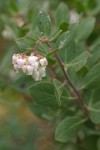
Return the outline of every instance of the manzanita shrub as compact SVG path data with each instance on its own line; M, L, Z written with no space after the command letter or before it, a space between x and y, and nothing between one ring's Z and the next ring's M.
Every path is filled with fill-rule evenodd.
M20 92L25 93L31 97L33 101L28 104L28 106L32 112L42 119L48 120L52 125L55 129L53 133L55 136L55 141L57 141L58 145L55 149L66 149L69 145L69 149L78 150L95 150L100 149L100 90L100 36L96 37L95 33L97 22L95 17L98 13L100 9L99 1L95 1L95 9L90 5L91 1L87 2L87 3L79 1L81 7L76 7L76 10L70 11L66 3L59 3L59 6L55 9L48 9L48 14L44 7L39 13L37 8L32 9L32 7L27 8L27 4L20 8L13 1L10 4L11 10L10 8L9 16L3 14L1 17L2 22L6 24L5 28L2 33L3 37L7 38L13 42L11 50L8 55L13 64L11 67L14 68L17 73L13 80L11 78L11 87L16 90ZM2 63L0 70L4 67L5 63ZM21 14L19 9L22 9ZM80 14L80 16L77 12L77 9ZM68 2L68 3L70 7L70 2Z

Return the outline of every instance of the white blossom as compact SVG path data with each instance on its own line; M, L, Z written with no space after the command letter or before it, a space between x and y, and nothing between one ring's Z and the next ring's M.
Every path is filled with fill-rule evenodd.
M36 70L37 72L37 70L39 66L39 62L35 62L33 66L35 72Z
M12 62L14 66L15 71L18 72L19 70L19 69L23 71L26 75L31 75L35 81L42 80L42 78L46 76L46 67L48 63L46 58L44 57L43 59L43 57L40 59L41 56L40 55L36 56L35 57L33 53L29 56L27 56L23 54L14 54L12 57Z
M34 56L29 56L28 61L30 65L34 65L34 64L38 59L38 57Z
M47 66L48 64L47 59L45 58L40 59L39 61L42 67L43 66Z
M34 71L32 75L32 76L36 82L37 81L40 80L40 76L39 71Z
M17 63L17 58L18 58L16 54L14 54L12 58L12 62L13 64Z
M32 75L34 68L33 66L29 65L28 64L26 68L27 70L27 75Z
M40 77L45 77L46 75L46 71L44 70L47 70L43 67L42 67L39 69Z
M23 65L22 68L22 70L25 74L27 71L27 65Z
M22 68L23 64L24 66L25 60L21 58L20 58L17 59L18 68Z
M14 68L17 73L18 73L18 65L16 64L14 64Z

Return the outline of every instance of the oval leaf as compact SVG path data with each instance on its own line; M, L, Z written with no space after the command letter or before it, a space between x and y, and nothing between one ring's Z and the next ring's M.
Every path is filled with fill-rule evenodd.
M48 53L46 57L49 57L53 55L59 51L59 49L54 49L54 50L49 53Z
M36 40L32 37L34 36L28 35L24 36L26 37L18 38L16 41L16 42L21 52L25 52L27 48L34 48L32 47L36 44Z
M77 41L81 41L87 39L90 35L92 33L95 23L95 18L89 17L91 18L82 19L82 21L80 23L77 34L76 39Z
M69 20L69 10L66 4L62 3L58 6L58 7L56 11L56 18L55 16L56 20L56 24L59 26L64 22L68 22Z
M91 89L95 88L99 88L100 86L100 63L98 64L97 64L88 72L83 81L83 88L87 88L85 89L89 88Z
M55 133L55 139L58 141L62 142L66 142L73 138L75 136L76 136L79 131L81 127L81 126L85 120L86 119L82 119L79 117L68 117L62 121L58 126Z
M55 99L56 99L54 90L54 86L51 82L45 81L40 81L42 82L37 82L33 84L34 85L30 87L29 90L31 95L33 99L34 100L39 104L43 106L53 107L52 108L58 107L57 103Z
M100 102L96 102L94 105L93 103L91 107L93 108L90 108L90 117L93 122L97 124L100 124Z
M51 42L56 40L60 35L62 32L62 30L58 30L52 37L50 40Z
M54 85L55 95L59 105L61 105L61 101L60 98L62 94L63 90L63 84L59 81L56 79L54 79L53 82Z
M70 62L69 64L65 65L65 67L73 69L75 71L79 71L86 63L89 57L90 56L91 56L89 52L86 51L82 53Z
M51 33L51 22L50 17L46 12L42 11L41 11L38 16L37 19L37 24L40 31L43 36L45 34L48 35Z

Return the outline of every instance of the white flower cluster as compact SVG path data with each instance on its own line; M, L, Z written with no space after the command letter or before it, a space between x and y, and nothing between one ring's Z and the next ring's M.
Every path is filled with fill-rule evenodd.
M43 79L41 78L46 76L46 67L48 64L47 59L44 57L39 55L35 56L33 53L29 56L28 56L21 54L14 54L12 58L12 62L14 66L14 68L16 71L17 73L20 69L21 70L27 75L32 75L32 77L33 77L35 81L41 80Z

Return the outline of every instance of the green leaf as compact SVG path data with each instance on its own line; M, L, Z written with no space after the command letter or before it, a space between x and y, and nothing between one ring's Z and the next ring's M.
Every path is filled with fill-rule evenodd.
M69 10L66 4L62 3L58 6L58 7L56 11L56 17L55 15L56 23L59 27L62 23L70 21L69 20Z
M90 35L92 33L95 23L95 19L91 17L90 18L82 19L82 21L80 22L77 34L76 39L77 41L81 41L87 39Z
M58 126L55 133L55 139L60 142L67 142L68 141L77 135L81 127L81 126L85 120L86 119L82 119L79 117L68 117L62 121Z
M71 41L73 42L71 43L70 44L59 51L59 54L61 58L64 63L65 64L69 63L76 57L77 53L76 45L75 42Z
M99 101L100 99L100 88L93 90L91 98L91 103L94 103L95 101L95 103Z
M97 3L95 8L90 11L92 12L90 12L92 16L95 16L100 13L100 1L98 4Z
M66 64L73 60L75 58L77 54L76 44L75 39L77 31L78 24L75 24L71 29L69 32L69 35L68 33L66 39L62 42L61 43L59 47L61 50L60 49L59 54L63 62Z
M30 34L32 31L33 33L35 29L37 24L37 16L38 12L36 8L35 8L31 10L30 13L29 12L27 17L29 22L31 22L30 27Z
M53 79L54 88L55 92L56 100L57 100L59 105L61 105L61 98L60 100L63 90L63 84L59 81L57 79Z
M99 37L95 39L95 40L90 47L91 52L93 49L96 49L94 48L100 44L100 35Z
M65 67L73 69L74 71L78 71L86 64L87 60L89 57L90 56L91 56L89 52L85 51L86 52L81 53L79 56L74 59L68 64L65 65Z
M83 81L83 88L84 88L88 89L87 88L91 89L96 88L100 88L100 63L97 64L93 67L91 69L84 78Z
M62 32L62 30L60 30L56 32L54 36L53 34L53 36L50 40L51 42L56 40L60 35Z
M49 53L48 53L46 57L49 57L53 55L59 51L59 49L54 49L54 50Z
M60 49L66 47L72 43L73 40L75 42L76 33L77 33L78 24L76 24L70 29L68 34L66 34L66 38L63 42L62 44L61 42L61 46L59 46ZM67 32L66 31L66 33L67 33Z
M18 38L16 41L17 44L21 52L25 52L27 48L33 48L33 47L36 43L36 42L32 35L26 35L26 36L22 38Z
M68 29L69 24L65 22L63 22L60 26L60 30L62 30L62 32L66 32Z
M92 67L92 66L98 62L99 62L100 56L100 44L98 45L96 45L91 51L92 56L93 55L92 59L88 62L88 65Z
M31 103L29 106L30 110L35 114L37 115L35 116L37 116L43 119L43 118L49 120L51 119L51 117L49 113L50 113L48 108L45 107L40 105Z
M50 35L51 31L51 22L50 17L46 12L42 11L41 11L38 16L37 19L37 24L40 31L42 35L46 35L44 34L49 35Z
M64 44L64 43L66 39L69 34L68 30L67 32L62 33L58 38L56 42L57 47L61 48L59 49L63 48Z
M47 81L43 81L39 82L35 82L29 89L31 97L32 95L33 100L34 100L40 105L54 108L57 107L58 107L56 100L54 89L54 86L51 82Z
M90 112L89 113L90 118L94 123L99 124L100 124L100 101L98 102L97 102L91 105L91 107L89 107Z
M29 90L27 90L28 88L29 87L32 85L33 85L34 81L35 82L32 78L31 76L22 75L18 77L16 78L18 79L15 79L12 85L13 88L21 92L25 92Z

